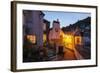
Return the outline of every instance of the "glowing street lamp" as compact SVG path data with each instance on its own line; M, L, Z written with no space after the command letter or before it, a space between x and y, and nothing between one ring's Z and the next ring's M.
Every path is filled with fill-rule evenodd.
M74 43L74 36L70 34L65 34L63 38L63 40L64 46L70 49L73 49L75 44Z

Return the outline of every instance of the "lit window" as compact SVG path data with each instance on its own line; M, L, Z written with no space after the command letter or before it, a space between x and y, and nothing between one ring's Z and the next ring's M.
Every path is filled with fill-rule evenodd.
M27 39L32 43L35 44L36 42L36 36L34 35L27 35Z
M82 40L81 36L75 36L75 44L77 44L81 45Z
M47 40L46 34L43 34L43 42L46 42Z

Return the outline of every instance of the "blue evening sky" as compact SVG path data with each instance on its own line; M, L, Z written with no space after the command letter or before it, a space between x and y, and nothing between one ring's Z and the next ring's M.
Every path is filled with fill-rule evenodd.
M44 19L48 20L49 22L50 20L50 27L52 27L52 23L54 19L55 20L59 19L60 23L60 27L67 26L76 22L79 20L81 20L87 18L88 16L92 16L91 15L90 13L84 13L80 12L82 13L76 12L61 12L47 11L43 11L44 15L45 13Z

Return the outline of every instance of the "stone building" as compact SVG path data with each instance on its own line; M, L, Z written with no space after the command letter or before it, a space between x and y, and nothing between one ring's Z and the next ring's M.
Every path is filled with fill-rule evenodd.
M48 39L49 35L50 27L50 22L48 20L44 19L43 22L43 42L47 42L45 43L49 42L49 37Z
M43 18L45 14L41 11L37 11L27 10L23 10L23 37L28 36L30 36L28 37L33 39L30 41L34 41L34 44L38 44L36 45L41 46L43 45L43 38L42 40L43 36Z

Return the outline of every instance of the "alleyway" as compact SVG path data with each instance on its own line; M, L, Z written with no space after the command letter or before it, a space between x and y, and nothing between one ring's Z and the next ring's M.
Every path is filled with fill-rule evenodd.
M64 59L67 60L76 60L77 59L75 55L74 50L73 50L66 48L65 47Z
M55 58L51 60L54 60L58 61L61 60L77 60L84 59L82 55L80 54L78 50L74 49L64 48L65 52L63 54L59 54L52 58Z

